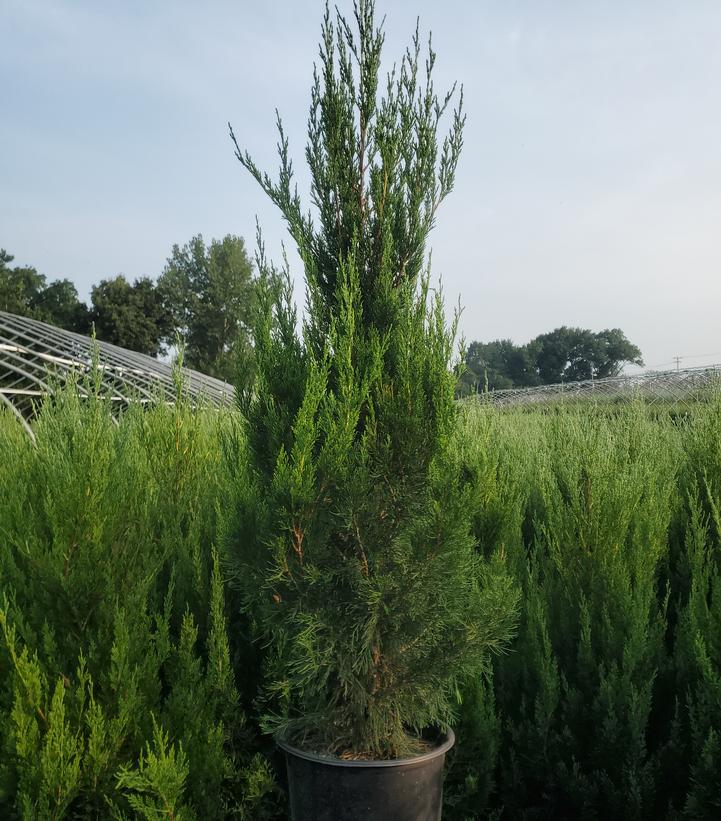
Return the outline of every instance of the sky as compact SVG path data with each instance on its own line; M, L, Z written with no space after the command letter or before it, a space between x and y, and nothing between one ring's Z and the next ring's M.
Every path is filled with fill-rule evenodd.
M599 330L619 326L640 349L649 368L689 367L721 362L721 8L719 0L444 0L377 0L377 10L386 16L385 68L400 58L419 17L421 32L433 31L439 90L458 80L464 86L467 123L455 190L441 207L431 239L434 278L440 276L448 304L462 303L461 330L467 341L509 338L520 344L563 324ZM102 3L65 0L0 0L0 246L49 278L71 278L84 299L97 281L123 272L129 279L160 274L174 243L183 244L200 232L208 240L231 233L243 236L252 248L257 215L271 256L278 258L286 233L279 215L233 156L227 122L263 170L276 171L275 108L283 118L302 193L307 192L304 152L310 88L324 3L320 0L257 2L130 0ZM302 267L289 246L297 297L303 302Z

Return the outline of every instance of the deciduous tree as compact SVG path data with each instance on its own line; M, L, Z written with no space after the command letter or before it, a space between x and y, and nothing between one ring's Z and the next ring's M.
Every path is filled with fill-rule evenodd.
M625 364L644 365L640 349L629 341L620 329L608 329L595 333L590 330L563 326L538 336L525 345L517 347L510 339L496 340L489 343L473 342L468 346L466 357L467 370L462 377L461 393L469 392L558 383L617 376Z
M145 277L138 279L132 284L121 274L111 279L103 280L93 288L91 293L92 303L91 317L99 339L142 353L155 356L164 352L163 342L170 335L172 328L171 316L165 306L160 292L151 278Z
M32 267L9 267L14 257L4 249L0 249L0 310L26 316L33 316L33 302L44 287L47 278Z
M82 334L89 334L91 321L89 311L85 303L80 300L75 286L70 279L61 279L52 282L38 293L33 302L38 318L56 326Z
M529 344L534 350L534 360L541 382L548 384L566 381L576 381L617 375L625 363L642 365L643 361L640 349L629 341L620 329L604 330L597 333L585 329L562 326L549 333L538 336Z
M229 380L235 378L238 357L242 356L248 346L248 327L254 296L252 266L242 238L228 234L221 240L214 239L207 246L199 234L182 247L175 245L158 282L165 303L172 316L174 328L184 345L184 363L207 374Z
M37 319L77 333L87 333L89 329L89 318L87 306L79 298L74 284L68 279L55 280L48 285L46 276L40 273L33 267L27 266L9 267L14 257L4 250L0 248L0 310Z

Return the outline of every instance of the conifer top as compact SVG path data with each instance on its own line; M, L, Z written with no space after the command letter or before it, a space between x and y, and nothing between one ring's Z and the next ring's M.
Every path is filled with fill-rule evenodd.
M233 137L236 155L282 212L305 267L308 306L302 334L298 335L287 264L280 272L266 260L261 241L257 260L262 284L254 335L254 377L238 387L249 446L230 542L248 611L267 650L267 726L312 749L344 755L396 758L418 750L418 732L450 722L458 678L481 669L487 649L503 640L512 619L513 599L501 572L491 582L470 533L467 495L456 432L455 377L452 368L455 322L448 328L439 289L431 297L425 260L426 241L441 202L452 189L461 146L464 118L460 93L446 136L439 140L439 126L455 90L438 98L432 80L435 57L430 41L424 61L417 28L410 47L380 86L382 27L375 24L373 0L357 0L352 21L326 10L312 90L306 156L311 174L312 209L304 209L294 184L288 142L278 117L280 169L277 181L262 173Z

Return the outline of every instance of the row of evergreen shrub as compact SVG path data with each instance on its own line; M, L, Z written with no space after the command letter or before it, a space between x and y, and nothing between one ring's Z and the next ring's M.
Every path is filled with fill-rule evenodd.
M486 679L470 685L462 700L459 742L447 787L447 818L602 819L721 818L721 582L719 576L721 517L721 403L717 398L680 420L651 412L641 403L621 408L587 405L536 413L496 413L470 408L465 421L471 469L479 475L477 540L482 550L504 552L522 589L519 631L508 653L496 658Z
M248 657L243 630L229 630L216 540L218 507L229 471L219 446L221 429L233 425L233 416L194 412L182 402L173 407L131 408L117 426L96 385L88 384L89 401L72 389L60 392L39 417L34 445L9 413L0 420L0 817L31 819L87 818L260 819L276 817L276 788L269 762L259 753L258 739L246 717L235 659Z
M272 747L257 729L254 713L259 668L235 590L227 585L221 536L229 492L242 474L245 446L234 412L195 412L184 404L128 409L118 425L90 384L88 401L71 389L58 394L38 418L33 444L10 414L0 414L0 812L1 818L205 818L278 819L285 817L279 774L271 765ZM444 817L454 821L487 818L718 818L721 812L721 400L701 405L683 421L648 413L642 404L621 408L575 407L531 414L472 407L464 410L455 446L471 493L473 533L480 553L505 563L521 592L518 629L509 651L490 659L485 677L468 683L459 696L458 743L449 767Z

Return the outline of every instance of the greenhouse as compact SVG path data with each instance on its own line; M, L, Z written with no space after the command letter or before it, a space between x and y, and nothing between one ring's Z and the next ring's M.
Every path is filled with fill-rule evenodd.
M37 320L0 311L0 400L10 407L30 433L29 421L42 398L52 393L53 387L64 383L71 374L76 376L89 373L96 360L104 395L119 409L131 403L173 402L177 394L177 378L172 364L104 342L58 328ZM178 368L186 394L191 401L220 406L232 401L233 387L224 382L187 368Z

